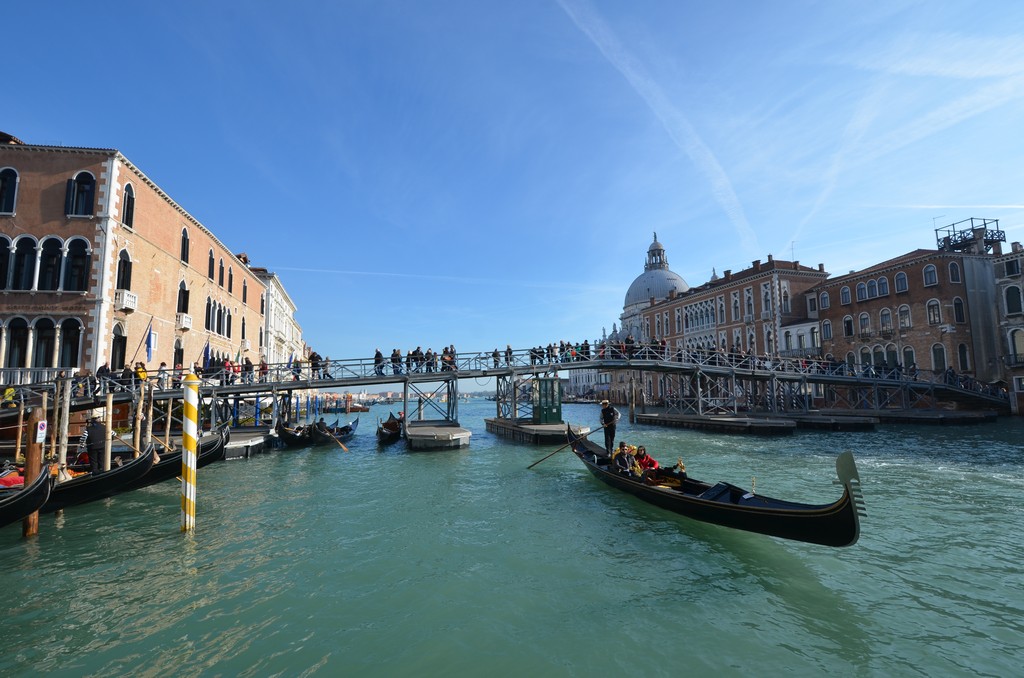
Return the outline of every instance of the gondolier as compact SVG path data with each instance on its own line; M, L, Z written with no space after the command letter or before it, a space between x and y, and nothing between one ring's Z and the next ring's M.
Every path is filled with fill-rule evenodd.
M617 422L620 420L620 412L610 404L608 400L602 400L601 403L602 408L600 413L601 423L604 429L605 447L606 451L610 454L613 449Z

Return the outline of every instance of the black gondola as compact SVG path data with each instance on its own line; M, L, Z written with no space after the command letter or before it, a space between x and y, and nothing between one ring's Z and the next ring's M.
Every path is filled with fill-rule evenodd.
M314 444L309 434L309 426L304 426L293 429L286 426L279 421L275 430L279 439L284 446L288 448L299 448L308 446Z
M394 413L389 413L388 420L382 420L378 418L377 434L378 442L385 445L393 443L401 439L404 417L395 417Z
M182 471L182 461L183 449L179 448L172 452L168 451L158 455L160 460L154 464L148 473L135 481L117 489L118 493L140 488L162 482L180 476ZM214 431L201 437L198 443L196 465L197 469L224 458L224 447L229 437L228 429L225 425L218 431Z
M359 424L358 416L355 420L343 426L338 426L337 419L332 426L321 428L316 423L308 427L309 434L313 444L323 444L330 443L345 442L349 440L354 436Z
M18 489L13 488L0 490L0 528L26 517L38 510L46 503L51 491L52 481L48 469L44 466L32 483Z
M146 475L154 465L155 446L151 445L139 457L103 473L82 475L54 485L49 498L39 511L47 513L110 496L119 492L121 488L135 482Z
M655 505L696 520L747 531L799 541L837 547L854 545L859 537L859 516L864 513L859 477L852 454L844 451L836 460L837 475L844 488L843 495L835 503L818 505L789 502L755 494L725 482L709 484L688 477L676 469L661 469L656 473L646 472L642 477L618 472L609 456L601 446L578 435L569 429L568 434L572 449L592 474L607 484Z

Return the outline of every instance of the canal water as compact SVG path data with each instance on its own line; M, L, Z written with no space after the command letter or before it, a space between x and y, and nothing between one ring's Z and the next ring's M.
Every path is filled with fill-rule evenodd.
M41 518L40 537L23 541L18 525L0 530L0 572L7 594L2 626L8 647L0 661L0 675L133 676L336 676L646 676L770 674L864 676L1018 676L1024 655L1024 420L965 427L884 426L870 433L804 433L782 438L756 438L622 424L620 438L645 445L665 464L682 456L692 476L755 486L762 493L811 503L836 499L834 457L845 448L855 451L868 512L858 545L834 550L699 524L642 503L600 484L566 451L527 471L526 467L555 448L512 444L486 433L483 422L495 405L479 399L460 406L461 423L474 432L469 449L411 454L400 444L380 452L373 429L382 407L365 414L348 454L330 447L278 452L210 466L199 472L197 530L189 536L179 533L179 484L171 482ZM567 421L597 426L598 406L564 406Z

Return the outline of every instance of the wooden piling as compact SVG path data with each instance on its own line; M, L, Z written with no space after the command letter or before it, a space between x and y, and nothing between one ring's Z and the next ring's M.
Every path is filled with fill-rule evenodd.
M28 487L38 476L42 471L42 444L36 442L35 432L39 423L43 418L43 408L33 408L29 414L28 425L30 433L28 439L25 457L24 479L24 487ZM38 535L38 510L23 519L23 538Z

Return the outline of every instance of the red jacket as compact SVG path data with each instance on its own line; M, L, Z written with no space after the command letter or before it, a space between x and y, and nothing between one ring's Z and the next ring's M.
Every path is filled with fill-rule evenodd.
M637 462L641 468L645 469L655 469L659 468L659 463L654 458L646 454L642 456L638 455L636 457Z

